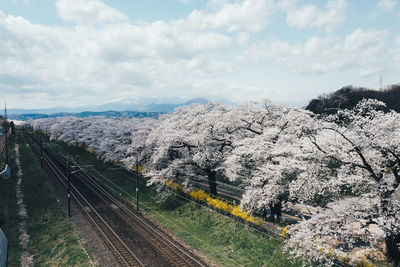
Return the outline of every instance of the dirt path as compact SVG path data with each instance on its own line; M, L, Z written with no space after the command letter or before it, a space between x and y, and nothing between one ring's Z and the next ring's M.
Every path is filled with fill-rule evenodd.
M17 178L18 178L16 186L16 194L18 211L21 221L18 226L19 234L19 243L21 246L23 251L21 255L21 266L25 267L25 266L29 267L34 265L33 262L33 258L27 250L27 246L29 241L29 236L26 230L26 224L28 216L23 199L24 196L21 189L22 177L23 175L19 158L20 157L19 150L19 145L15 143L15 155L16 155L15 159L17 167Z

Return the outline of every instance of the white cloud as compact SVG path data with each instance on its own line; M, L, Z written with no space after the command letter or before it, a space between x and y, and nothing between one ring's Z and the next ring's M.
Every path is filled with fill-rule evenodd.
M354 52L362 50L372 49L379 48L383 46L383 40L385 40L388 34L386 31L368 30L364 31L360 29L356 29L354 32L346 36L345 41L342 49L346 52Z
M289 25L296 28L324 28L329 30L336 26L344 21L346 14L346 10L347 4L345 0L331 0L327 2L325 10L320 10L317 6L313 5L306 5L298 7L295 2L285 1L281 2L281 6L286 12L286 20Z
M397 3L396 1L390 0L380 0L376 5L376 7L379 11L384 12L388 12L392 11L395 7Z
M257 32L262 30L268 23L270 17L274 11L273 0L248 0L232 3L220 0L214 1L209 2L208 6L216 10L194 10L188 18L188 22L195 27L205 30L206 29L227 28L229 32L236 31L242 31Z
M248 42L250 37L248 33L246 32L241 32L238 34L237 41L239 45L246 45Z
M225 61L220 51L232 43L231 37L216 32L192 30L183 23L167 23L160 21L152 23L141 23L137 25L128 23L96 25L81 25L70 27L36 25L21 17L14 17L0 12L0 90L9 94L10 102L23 100L25 104L41 103L45 105L70 105L103 103L118 98L154 95L161 97L171 96L171 89L175 96L205 95L207 88L197 89L192 86L195 82L207 78L211 85L218 74L231 71L233 66ZM29 96L24 100L24 96Z
M292 44L280 40L276 38L272 38L269 42L265 42L261 44L253 46L249 51L250 55L255 59L272 59L279 64L299 72L318 73L329 71L333 69L339 69L347 65L346 60L340 59L337 56L338 51L340 51L340 47L334 39L326 39L313 36L304 44Z
M56 3L58 13L63 20L74 23L79 24L91 24L114 23L124 22L128 21L127 17L122 13L98 0L58 0Z
M269 41L254 45L248 50L248 54L255 60L260 60L271 59L283 66L285 66L298 72L311 73L324 73L347 68L356 69L361 76L371 75L373 69L377 72L387 63L388 57L386 42L388 33L384 31L366 30L357 29L343 39L329 37L323 38L315 36L311 37L304 43L296 44L292 44L273 38Z
M195 10L185 18L168 22L160 21L135 23L128 20L124 14L97 0L61 0L57 2L58 13L64 20L73 23L60 26L49 26L34 24L24 18L4 14L0 10L0 92L7 94L8 101L24 105L72 105L95 104L131 97L155 96L160 97L218 97L236 101L268 96L278 97L277 91L263 89L274 87L270 84L278 75L281 79L274 84L281 89L291 83L285 80L286 76L307 77L314 82L314 78L323 76L302 75L302 73L348 75L349 70L365 77L379 73L383 68L400 69L400 37L397 45L390 41L392 33L370 29L357 29L343 37L339 31L328 31L343 22L346 12L346 3L342 0L324 2L325 7L310 5L302 6L300 1L280 1L279 6L285 13L273 17L277 4L271 0L210 0L204 10ZM285 15L294 27L328 29L319 37L316 31L304 41L294 41L297 36L264 36L269 32L277 32L276 29L263 31L270 22L281 28L281 15ZM297 98L294 88L290 97ZM292 82L290 86L296 88L298 82ZM284 98L284 92L278 96Z

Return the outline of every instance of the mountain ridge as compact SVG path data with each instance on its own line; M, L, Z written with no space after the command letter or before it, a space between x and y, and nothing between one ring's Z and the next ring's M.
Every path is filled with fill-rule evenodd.
M112 117L157 117L159 114L173 112L178 107L183 106L187 106L195 104L206 104L210 101L202 98L194 98L183 103L175 104L159 104L153 103L145 105L142 107L130 104L126 105L121 104L118 109L111 109L98 111L88 110L84 109L90 106L84 106L75 108L59 107L40 109L9 109L9 113L8 118L12 120L24 120L70 116L83 117L97 116ZM119 102L113 102L95 107L92 106L92 109L103 109L106 107L112 107L118 105ZM73 110L79 110L79 112L73 112Z
M184 102L178 103L170 103L156 99L149 98L142 101L139 99L126 99L119 101L111 102L95 106L64 107L54 107L39 109L30 109L12 108L8 109L8 114L51 114L67 112L70 113L77 113L86 111L93 112L102 112L114 110L115 111L129 111L152 112L172 112L176 107L190 105L196 103L205 104L209 102L209 101L203 98L196 98L190 99Z

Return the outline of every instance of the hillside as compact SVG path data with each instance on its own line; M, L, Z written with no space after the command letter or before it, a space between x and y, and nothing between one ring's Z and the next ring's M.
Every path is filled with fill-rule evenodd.
M356 106L356 104L364 98L371 98L379 100L385 103L389 109L396 110L394 111L400 112L400 84L395 84L397 85L392 85L380 90L375 90L366 88L349 86L344 87L330 94L326 94L322 95L315 99L311 100L306 109L318 114L331 114L335 113L339 109L351 109Z

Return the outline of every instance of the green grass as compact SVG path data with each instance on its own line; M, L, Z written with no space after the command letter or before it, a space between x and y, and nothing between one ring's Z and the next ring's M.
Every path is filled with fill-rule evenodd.
M37 266L90 266L89 260L77 237L74 232L65 212L57 203L55 196L48 183L46 174L40 169L40 165L32 153L31 149L27 145L24 139L19 135L16 140L20 145L20 158L23 175L22 190L24 194L24 202L26 206L28 214L27 230L30 237L28 248L30 253L34 258L34 264Z
M20 266L20 259L22 250L19 244L19 236L18 225L20 221L17 211L16 192L15 193L17 179L16 176L15 156L13 148L14 144L14 139L10 138L8 143L9 159L9 165L12 171L11 174L12 175L7 181L0 177L0 226L5 234L8 240L8 266L11 267L16 266Z
M140 205L141 209L151 216L158 222L182 239L189 245L200 251L219 265L224 266L301 266L301 262L292 262L288 259L288 255L282 251L283 244L278 241L269 239L246 226L214 212L206 208L201 207L192 202L177 196L170 197L166 203L160 204L154 200L155 190L144 185L145 181L140 179ZM112 186L115 190L120 192L126 198L135 203L135 180L129 172L122 170L116 170L114 165L102 162L93 155L83 150L72 145L68 145L62 142L51 142L50 146L66 155L73 156L79 155L79 159L82 164L93 165L95 169L105 176L95 175L111 185L108 181L111 181L119 186L119 188Z
M283 244L279 241L268 239L244 225L232 221L228 218L213 212L206 208L198 207L195 203L179 201L181 205L173 209L168 209L164 208L159 205L153 205L153 209L147 211L149 214L181 238L189 245L196 248L218 263L222 266L236 266L240 265L249 266L300 266L300 262L294 263L288 260L287 256L282 250Z

